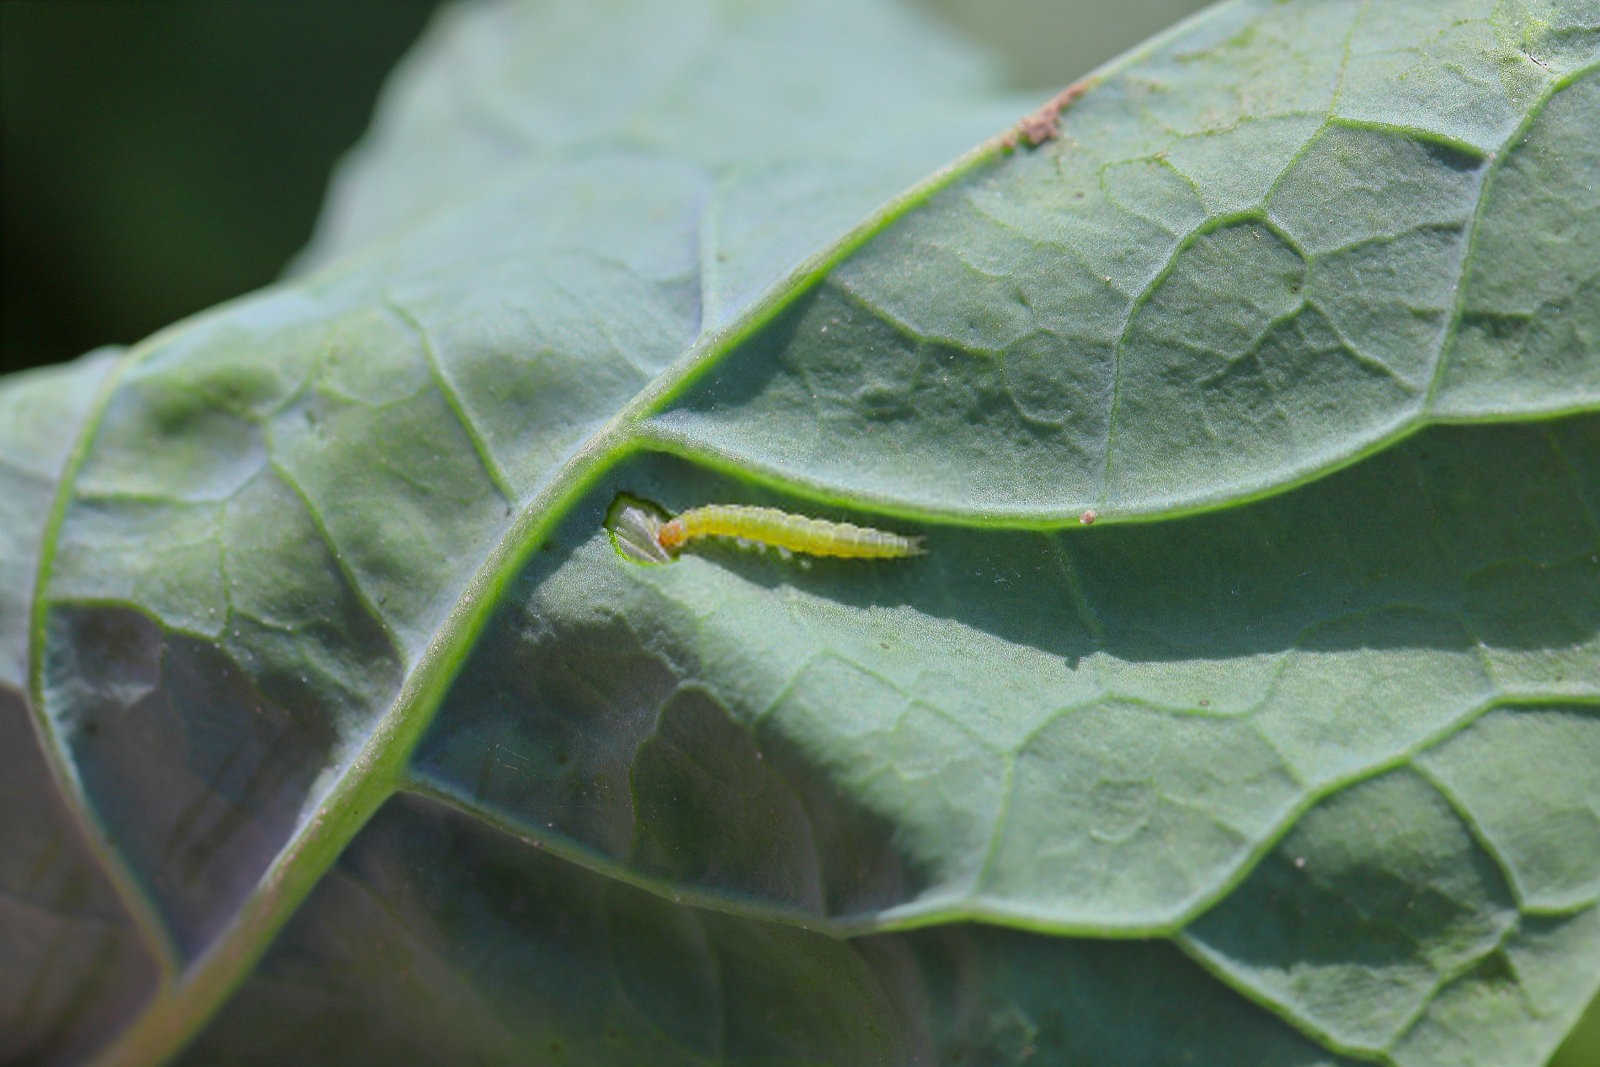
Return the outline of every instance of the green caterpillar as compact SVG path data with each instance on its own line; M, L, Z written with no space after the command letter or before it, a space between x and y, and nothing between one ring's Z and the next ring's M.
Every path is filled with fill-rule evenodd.
M689 542L704 537L729 537L744 543L772 546L782 552L855 559L897 559L923 554L922 538L861 526L788 513L775 508L739 505L711 505L689 509L669 519L646 502L621 496L613 507L611 526L614 543L625 556L639 562L670 563Z

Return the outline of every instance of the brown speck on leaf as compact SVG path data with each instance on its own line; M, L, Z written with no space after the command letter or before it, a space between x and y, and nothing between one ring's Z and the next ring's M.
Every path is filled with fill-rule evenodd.
M1093 509L1087 509L1080 514L1079 519L1080 523L1086 526L1091 525L1098 519L1098 513Z
M1059 134L1060 113L1086 92L1092 83L1085 81L1079 81L1067 87L1018 123L1015 132L1007 135L1005 141L1008 147L1013 146L1019 139L1034 147L1054 138Z

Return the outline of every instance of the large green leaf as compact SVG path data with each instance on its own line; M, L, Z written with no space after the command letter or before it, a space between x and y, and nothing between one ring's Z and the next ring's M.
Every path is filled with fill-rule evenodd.
M917 15L884 4L674 3L608 9L589 3L454 9L397 77L372 137L341 173L322 229L289 281L110 355L2 387L0 709L7 797L0 865L0 1054L150 1063L188 1043L191 1062L956 1063L1538 1063L1600 988L1600 138L1600 9L1591 3L1224 3L1078 84L1055 137L1033 146L997 71ZM707 501L763 503L926 534L927 556L894 563L784 561L712 547L653 568L619 558L602 523L621 491L677 508Z

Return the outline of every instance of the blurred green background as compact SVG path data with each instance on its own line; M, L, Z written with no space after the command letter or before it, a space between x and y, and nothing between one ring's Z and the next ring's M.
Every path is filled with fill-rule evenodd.
M310 235L331 166L363 132L385 75L427 24L439 0L343 0L339 3L283 2L0 2L0 351L0 372L67 359L103 343L132 343L169 322L272 281ZM1205 4L1197 0L921 0L958 32L989 44L1013 85L1045 94ZM1556 1061L1563 1067L1600 1064L1599 1001Z
M332 163L365 129L381 80L425 24L437 0L347 0L334 4L291 2L289 3L0 2L0 201L3 206L3 301L0 305L0 370L71 358L103 342L131 343L173 320L270 281L308 237Z

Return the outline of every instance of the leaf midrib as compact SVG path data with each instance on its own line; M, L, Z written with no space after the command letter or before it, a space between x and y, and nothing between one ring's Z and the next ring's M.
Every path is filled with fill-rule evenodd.
M254 890L207 948L174 978L179 956L126 866L102 835L96 853L146 938L162 943L166 978L148 1006L93 1062L100 1064L154 1063L171 1056L226 999L297 907L365 823L405 781L404 768L467 653L487 623L505 588L568 508L615 463L650 445L638 425L687 388L879 231L961 177L1008 154L998 133L890 200L847 233L801 262L727 326L703 335L547 477L544 487L530 497L466 584L430 642L407 673L396 696L314 806L317 812L288 837ZM190 327L182 326L157 334L128 352L103 386L80 435L57 494L40 559L33 610L31 687L39 726L53 763L70 774L70 762L43 709L42 676L44 622L49 603L43 592L76 481L117 384L146 355ZM74 776L62 784L86 829L95 822ZM1155 45L1159 38L1115 61L1124 65Z

